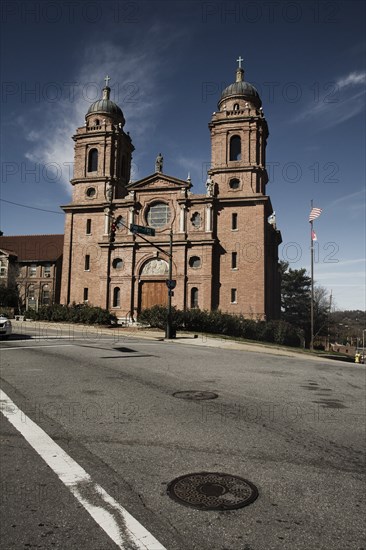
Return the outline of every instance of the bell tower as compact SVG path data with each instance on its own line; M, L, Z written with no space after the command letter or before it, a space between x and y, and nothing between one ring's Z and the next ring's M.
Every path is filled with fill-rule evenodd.
M102 98L91 104L85 117L85 125L77 129L76 133L73 137L75 143L74 176L71 182L73 186L73 203L94 202L102 203L121 198L127 194L126 187L130 178L132 153L134 149L130 136L123 131L125 120L121 108L110 99L111 88L107 85L111 77L107 76L105 80L105 86L102 92Z
M222 197L264 195L268 177L265 166L265 153L268 128L263 112L261 100L257 91L254 86L244 80L244 71L241 65L243 60L239 56L235 82L224 89L218 103L218 111L213 114L209 127L211 134L211 167L209 174L217 187L217 196Z

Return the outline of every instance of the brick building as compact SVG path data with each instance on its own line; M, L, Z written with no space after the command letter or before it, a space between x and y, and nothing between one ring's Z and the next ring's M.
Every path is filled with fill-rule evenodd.
M265 154L268 129L257 90L245 80L240 60L235 82L223 91L210 123L212 157L204 194L193 194L190 179L182 180L164 173L162 155L157 156L154 173L138 181L130 182L131 159L134 148L130 137L124 130L125 119L121 110L110 98L110 89L106 83L102 98L90 106L85 118L85 125L77 129L73 138L75 142L75 156L72 203L62 206L66 214L61 299L61 303L86 302L108 308L120 317L136 317L143 308L167 303L167 280L169 273L169 245L172 232L172 277L176 282L172 303L179 308L219 309L253 318L278 318L280 311L280 292L278 264L278 246L281 242L270 200L266 194L267 174L265 166ZM155 236L145 237L161 249L157 249L138 235L131 233L130 223L155 228ZM111 243L111 232L116 233Z
M0 236L0 284L9 288L17 287L19 296L19 309L36 309L40 306L59 302L60 298L62 257L64 239L63 235L22 235L18 236Z

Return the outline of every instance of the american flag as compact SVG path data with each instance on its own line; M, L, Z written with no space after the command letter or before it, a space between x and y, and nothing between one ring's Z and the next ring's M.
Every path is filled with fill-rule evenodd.
M313 221L315 219L321 215L322 209L320 208L312 208L309 217L309 222Z

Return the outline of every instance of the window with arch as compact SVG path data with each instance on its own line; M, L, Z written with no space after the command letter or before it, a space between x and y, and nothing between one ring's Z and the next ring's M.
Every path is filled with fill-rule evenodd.
M99 126L100 124L100 123L99 119L95 119L95 126Z
M238 111L239 109L239 105L240 104L236 103L234 105L234 111Z
M98 168L98 150L94 148L90 150L88 156L88 172L96 172Z
M197 256L191 256L189 260L189 266L193 268L197 268L201 267L201 258Z
M198 288L194 287L192 288L191 289L191 299L190 301L192 310L194 308L198 308L198 301L199 293Z
M115 287L113 291L113 307L120 307L120 289L119 287Z
M122 269L123 265L123 260L120 258L115 258L112 263L112 267L117 270L118 270Z
M234 178L229 181L229 185L230 189L235 190L239 189L240 185L240 183L239 179L235 178Z
M236 135L235 135L231 137L230 142L230 150L229 157L230 161L236 161L241 160L241 140L240 136Z

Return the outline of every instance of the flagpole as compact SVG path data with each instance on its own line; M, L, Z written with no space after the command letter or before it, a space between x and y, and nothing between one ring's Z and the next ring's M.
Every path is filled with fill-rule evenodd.
M313 229L313 219L310 222L310 237L311 245L310 250L311 248L311 306L310 310L311 322L311 331L310 350L313 351L314 349L314 252ZM313 208L313 200L311 200L311 211Z

